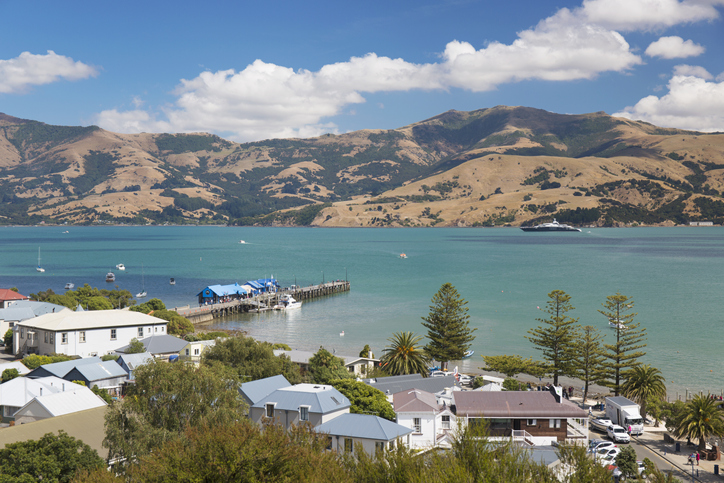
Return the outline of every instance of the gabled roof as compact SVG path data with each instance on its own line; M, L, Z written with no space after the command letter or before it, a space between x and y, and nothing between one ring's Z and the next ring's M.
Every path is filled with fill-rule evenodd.
M287 410L298 411L300 406L308 406L311 413L325 414L350 407L351 403L345 396L336 389L330 385L298 384L293 386L285 387L276 390L252 405L255 408L262 408L268 403L275 403L276 410Z
M0 289L0 300L4 301L13 300L27 300L28 296L21 295L19 293L9 289Z
M182 350L189 343L183 339L169 335L154 335L140 340L140 341L145 346L146 351L154 355L163 354L175 354ZM127 345L115 350L117 352L122 353L129 348L130 345Z
M101 358L96 357L76 359L67 361L42 365L28 373L26 377L34 378L50 376L50 375L58 377L62 379L71 371L76 367L87 364L92 364L101 362Z
M78 374L84 379L89 382L127 376L126 372L116 361L110 360L108 361L104 361L94 364L87 364L78 366L69 372L67 376Z
M142 353L124 354L120 355L120 356L116 362L120 367L123 363L132 371L141 366L153 361L153 355L147 351Z
M13 361L11 362L0 363L0 374L7 369L16 369L20 375L25 375L31 371L23 364L19 361Z
M8 321L13 322L18 322L29 319L33 318L36 316L32 309L28 307L20 307L16 308L11 306L7 308L0 309L0 320Z
M58 416L103 406L107 404L89 389L83 386L79 386L76 390L61 392L48 395L39 396L22 407L16 414L23 413L30 405L37 404L44 408L47 412L53 416Z
M435 377L423 378L419 373L414 375L394 376L372 379L363 379L365 383L380 390L387 395L391 395L396 393L413 389L418 389L435 394L445 389L459 385L453 375L441 377Z
M395 413L406 412L436 412L441 409L434 394L416 389L409 390L393 394L393 405Z
M282 374L245 383L240 386L239 391L252 405L261 400L278 389L291 386L291 385Z
M410 433L414 430L373 415L355 414L348 413L337 416L333 419L314 428L315 432L326 433L330 435L382 441L390 441Z
M20 308L32 310L35 317L50 313L59 312L63 310L70 310L63 306L46 302L27 300L19 300L11 303L8 308Z
M46 395L78 388L84 387L54 376L40 378L32 379L25 377L18 377L11 380L0 385L0 406L5 406L22 407L37 396Z
M586 418L588 413L576 405L564 399L559 403L549 391L514 391L492 392L468 391L458 391L453 393L453 400L457 416L469 416L489 418Z
M167 321L145 314L128 310L103 310L78 312L67 309L58 312L50 313L19 323L18 325L45 330L55 331L76 330L133 326L156 326L167 325Z
M289 351L278 349L273 351L275 356L286 355L293 362L297 364L308 364L310 359L317 353L315 352L300 350L293 350ZM344 361L345 367L360 360L371 361L378 361L378 359L373 359L357 356L333 354L336 357L340 358Z
M205 297L210 297L212 293L218 296L222 296L236 294L246 294L247 290L237 283L234 284L220 285L219 284L213 285L207 287L197 294L197 296L202 295Z

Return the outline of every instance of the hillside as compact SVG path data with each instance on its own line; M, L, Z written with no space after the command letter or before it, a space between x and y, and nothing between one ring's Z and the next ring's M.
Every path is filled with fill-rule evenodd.
M501 106L469 112L450 111L396 130L367 130L307 139L281 139L239 144L208 134L117 134L95 127L54 126L0 114L0 224L62 223L207 223L344 226L481 226L530 224L554 217L578 225L677 224L700 220L724 223L724 134L709 134L661 128L645 123L613 118L604 113L563 115L530 108Z

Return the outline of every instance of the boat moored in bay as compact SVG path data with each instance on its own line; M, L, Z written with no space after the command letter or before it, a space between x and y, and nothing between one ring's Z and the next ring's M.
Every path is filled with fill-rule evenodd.
M521 227L522 230L528 232L537 232L560 231L581 232L581 229L565 224L560 224L555 218L552 222L540 224L535 226L529 227Z

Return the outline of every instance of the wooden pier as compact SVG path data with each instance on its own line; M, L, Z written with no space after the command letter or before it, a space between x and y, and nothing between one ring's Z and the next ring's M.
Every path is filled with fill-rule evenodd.
M299 287L293 290L284 289L274 293L265 293L246 298L219 303L194 307L188 306L171 309L195 324L207 322L217 318L239 313L256 312L271 310L279 301L280 296L288 294L298 301L303 301L334 294L349 291L351 284L347 281L336 281L304 287Z

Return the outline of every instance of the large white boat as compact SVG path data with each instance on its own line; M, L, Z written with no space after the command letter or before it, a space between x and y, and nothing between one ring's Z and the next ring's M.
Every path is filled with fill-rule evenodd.
M70 282L68 282L67 284L66 282L65 289L67 290L71 290L75 287L74 283Z
M273 306L274 310L288 310L301 308L302 304L302 301L297 301L290 295L285 294L281 296L279 300L279 304Z
M38 272L45 272L45 269L41 267L40 260L41 262L40 251L40 247L38 250L38 264L36 270Z
M123 271L126 269L124 264L121 263L116 265L116 269Z
M522 230L528 232L534 232L541 231L539 232L552 231L564 231L581 232L581 229L565 224L561 224L554 218L553 222L540 224L535 226L529 227L521 227Z
M112 272L108 272L106 276L106 282L114 282L115 280L115 274Z

